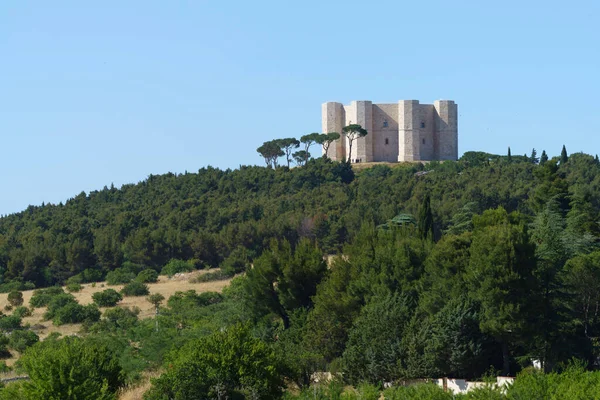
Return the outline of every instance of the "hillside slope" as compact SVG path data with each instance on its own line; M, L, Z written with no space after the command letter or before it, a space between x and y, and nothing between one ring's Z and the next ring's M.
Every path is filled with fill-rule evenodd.
M436 236L453 225L461 224L461 218L498 206L532 215L552 196L565 194L575 206L587 202L585 229L596 230L600 195L600 168L592 156L573 154L568 164L561 166L554 159L541 166L515 157L512 162L482 153L468 153L458 162L402 165L391 168L381 165L355 172L344 164L320 159L312 161L306 166L289 170L285 168L244 167L225 171L209 167L200 169L198 173L151 175L143 182L81 194L60 205L31 206L23 212L0 218L0 274L3 290L23 284L17 283L7 286L7 282L31 282L37 287L62 283L69 277L88 269L96 270L103 274L129 261L158 269L172 258L191 260L198 266L218 266L237 248L245 248L250 258L260 254L271 238L287 238L292 242L303 236L313 237L325 252L334 252L351 239L365 221L381 224L400 213L416 214L425 194L430 194Z

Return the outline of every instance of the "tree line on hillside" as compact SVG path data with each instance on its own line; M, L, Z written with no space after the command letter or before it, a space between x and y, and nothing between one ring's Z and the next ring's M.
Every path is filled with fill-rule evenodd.
M302 136L300 140L293 138L276 139L265 142L257 148L257 152L263 157L267 166L273 168L279 167L278 160L281 157L285 157L288 169L290 164L293 160L298 166L302 166L306 164L310 158L310 147L315 144L321 145L323 149L323 157L327 158L328 151L332 143L342 137L347 138L349 145L348 157L347 162L350 163L352 145L358 138L366 136L369 133L358 124L351 124L342 128L341 134L337 132L321 133L313 133ZM305 147L301 150L294 152L294 149L298 149L301 144Z
M576 177L593 178L597 163L594 158L581 154L572 155L568 164L556 158L539 165L514 158L469 151L457 162L401 165L395 168L377 166L355 174L349 165L322 158L310 160L303 167L289 170L244 166L236 170L201 169L196 173L153 175L143 182L84 193L58 205L30 206L23 212L0 218L0 290L50 286L74 277L82 283L101 279L109 272L129 263L159 270L171 260L185 260L198 269L228 265L232 271L240 258L252 259L268 247L271 238L284 238L293 243L304 236L313 239L325 253L335 253L354 237L365 220L381 225L401 214L416 215L424 195L429 192L434 212L434 235L437 240L455 219L500 206L511 212L517 210L531 217L547 199L546 189L560 184L563 192L573 191L580 204L594 198L594 187L577 184Z

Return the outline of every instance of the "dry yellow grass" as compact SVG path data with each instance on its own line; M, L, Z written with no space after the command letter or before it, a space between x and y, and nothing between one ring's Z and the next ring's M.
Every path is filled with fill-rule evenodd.
M149 284L150 294L159 293L167 299L177 291L195 290L199 293L211 291L220 292L229 284L230 280L215 281L200 283L190 283L192 278L210 271L201 270L185 274L179 274L170 279L166 276L160 276L158 282ZM39 329L34 329L42 340L52 333L57 332L65 336L78 334L82 324L70 324L59 326L54 326L51 321L43 321L43 317L46 307L34 309L32 316L23 319L24 324L43 326ZM154 306L146 300L146 296L126 297L119 303L117 307L140 307L139 319L154 317ZM124 285L107 286L105 282L98 282L93 288L91 284L84 284L81 291L73 294L80 304L85 305L93 302L92 295L97 292L110 288L120 291ZM24 305L28 305L34 290L23 291ZM3 292L0 296L0 310L8 304L7 294ZM20 355L12 351L13 357L5 360L8 366L13 365Z
M145 373L140 381L134 385L125 387L120 390L118 394L118 400L143 400L143 396L146 391L151 387L151 379L160 376L160 372L155 371Z

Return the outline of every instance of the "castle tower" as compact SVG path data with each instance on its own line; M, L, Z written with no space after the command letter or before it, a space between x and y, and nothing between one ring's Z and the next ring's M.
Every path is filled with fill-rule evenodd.
M419 101L415 100L400 100L398 104L398 161L421 161L420 136L418 123L419 115Z
M322 105L322 132L325 133L336 132L342 135L342 129L345 125L344 107L341 103L333 102L328 102L323 104ZM329 148L327 156L333 160L342 160L346 159L345 140L341 139L332 143Z
M360 160L360 162L369 162L373 161L373 126L372 119L373 107L371 101L353 101L349 107L345 107L346 111L346 125L355 124L359 124L363 128L367 130L368 134L364 137L356 139L352 146L352 151L351 160ZM349 149L349 144L347 140L345 140L346 149Z
M448 100L439 100L434 102L434 106L436 111L435 122L435 135L437 139L436 158L440 160L458 160L458 120L457 105L454 101Z

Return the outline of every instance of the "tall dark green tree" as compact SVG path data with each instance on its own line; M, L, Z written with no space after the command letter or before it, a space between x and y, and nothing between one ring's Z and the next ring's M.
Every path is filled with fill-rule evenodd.
M543 149L540 159L540 165L542 165L548 161L548 157L546 152Z
M512 162L512 158L511 151L510 147L508 147L507 158L507 160L509 163Z
M570 318L567 311L568 298L561 274L565 264L570 255L572 250L567 247L569 241L567 237L568 233L565 229L565 221L560 211L560 202L556 197L548 201L544 210L537 215L532 225L531 239L535 245L536 267L534 271L535 284L532 288L529 307L534 310L529 326L531 330L527 335L529 339L528 345L532 358L539 360L546 371L550 371L557 362L568 360L568 343L570 332Z
M362 308L361 313L350 332L347 346L343 356L345 375L350 381L358 383L364 381L376 383L383 381L391 381L399 377L398 363L403 359L402 339L404 330L412 315L411 299L406 296L382 292L373 297L369 303Z
M537 164L539 162L539 158L537 156L537 152L535 148L533 148L532 151L530 158L530 162L534 164Z
M563 145L560 157L560 164L563 165L568 162L568 156L567 152L566 147L567 146Z
M533 282L533 271L535 264L534 249L529 240L525 223L522 217L517 214L508 214L502 207L495 210L487 210L480 216L475 216L473 238L470 261L465 278L470 297L481 306L480 327L482 332L490 335L502 344L503 374L510 374L510 347L521 341L530 316L527 306Z
M421 207L419 210L418 223L418 227L421 238L425 239L434 240L434 227L433 214L431 209L430 198L429 192L427 193L424 198L422 202Z
M312 304L312 298L315 294L317 286L326 273L326 266L321 252L309 239L302 239L294 250L288 241L272 242L270 248L254 261L254 267L247 271L247 276L245 289L248 301L254 311L254 315L259 318L265 315L273 314L281 318L285 328L290 327L290 313L299 308L309 308Z

